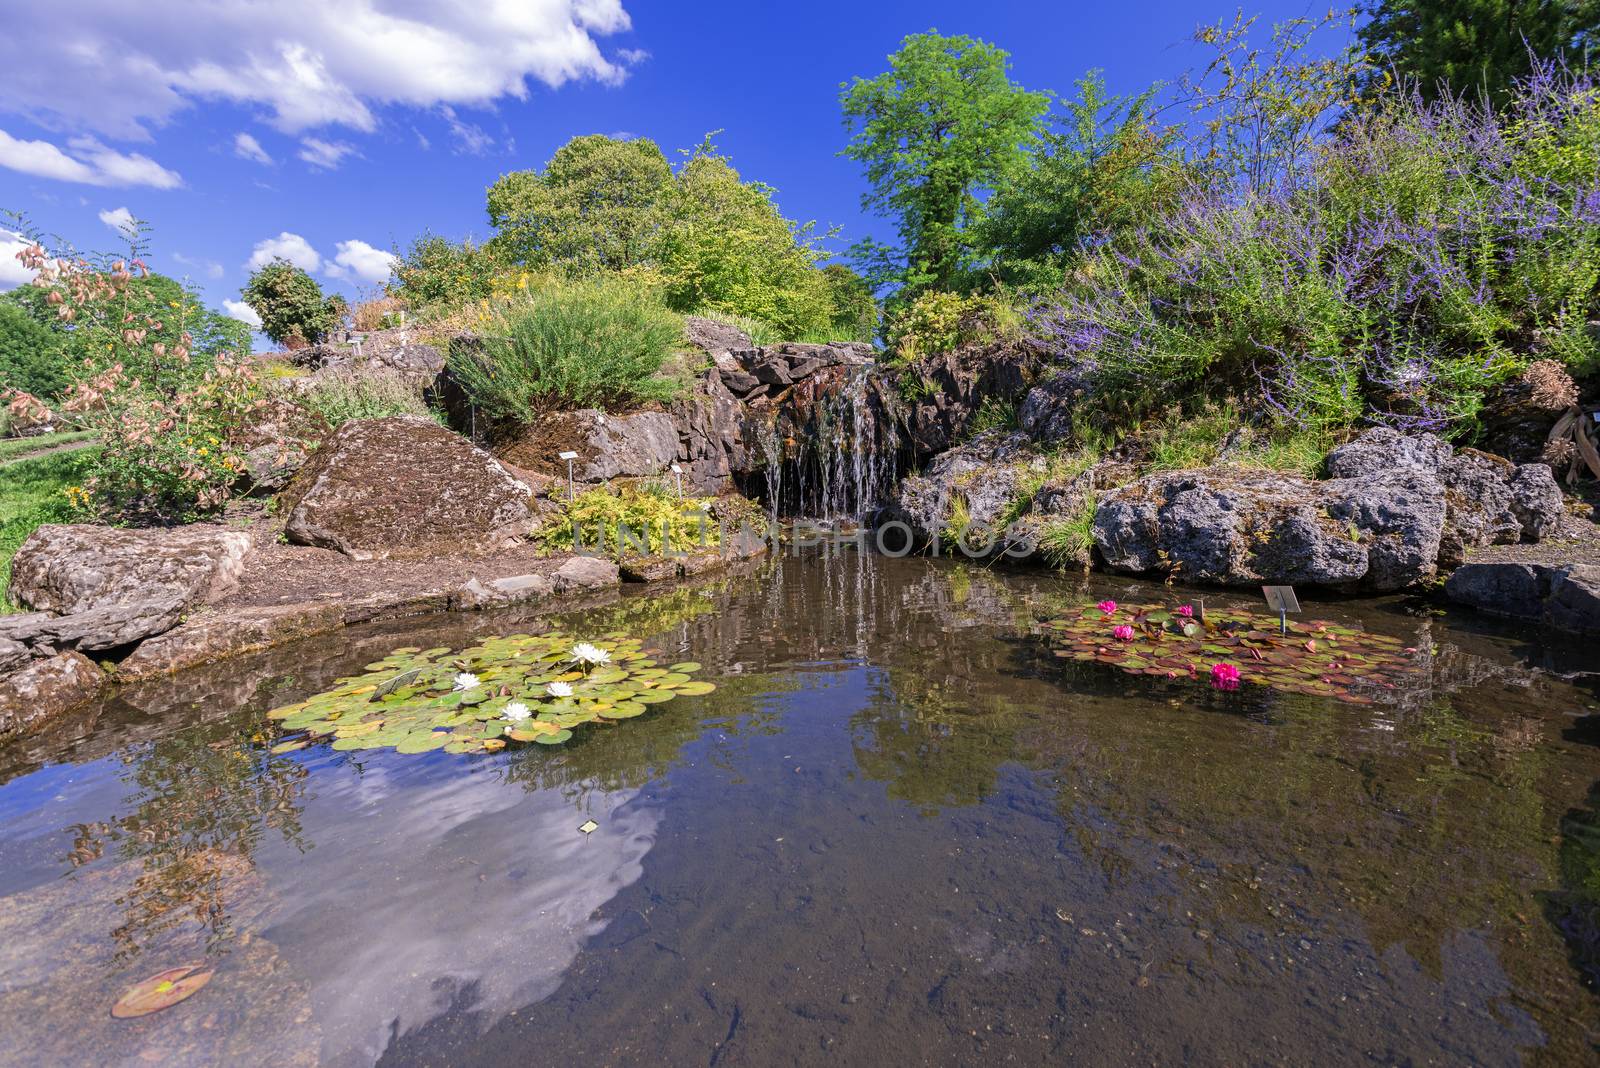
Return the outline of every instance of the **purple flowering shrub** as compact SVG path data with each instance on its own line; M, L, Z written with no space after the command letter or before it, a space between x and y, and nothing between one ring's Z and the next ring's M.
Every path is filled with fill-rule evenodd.
M1577 378L1600 373L1600 344L1593 321L1600 318L1600 89L1587 78L1545 69L1527 82L1501 111L1451 99L1432 104L1398 93L1350 116L1321 147L1303 179L1271 190L1241 194L1225 182L1200 184L1128 242L1096 254L1068 287L1032 310L1031 331L1085 381L1088 400L1108 414L1135 415L1188 395L1247 397L1260 414L1303 426L1337 428L1368 421L1470 437L1485 391L1541 358L1559 359Z

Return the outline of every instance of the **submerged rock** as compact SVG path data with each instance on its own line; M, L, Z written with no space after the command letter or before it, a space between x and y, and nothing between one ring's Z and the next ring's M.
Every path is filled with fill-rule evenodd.
M106 684L106 677L97 666L81 653L68 651L46 658L34 659L0 680L0 737L26 732L69 710L94 698Z
M486 551L517 543L531 525L530 488L487 453L430 420L410 415L349 421L339 428L307 463L280 500L289 513L285 531L289 541L339 550L356 559L415 558L454 552Z
M1444 487L1436 477L1419 471L1391 471L1366 477L1318 481L1272 472L1208 469L1152 475L1113 492L1098 506L1093 525L1096 547L1111 569L1135 572L1176 570L1183 579L1231 585L1283 582L1377 591L1399 590L1435 574L1446 512Z

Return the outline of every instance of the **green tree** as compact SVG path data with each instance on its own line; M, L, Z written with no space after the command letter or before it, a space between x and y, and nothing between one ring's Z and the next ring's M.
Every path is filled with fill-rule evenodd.
M318 343L336 328L346 309L344 299L337 295L325 296L316 281L304 270L279 258L252 273L241 294L244 300L261 318L263 331L275 342L293 347Z
M1025 91L1009 79L1008 54L994 45L965 36L946 37L932 31L906 38L884 74L840 86L845 124L855 132L843 154L864 164L870 187L862 202L865 208L896 219L902 247L895 249L864 242L855 252L876 287L900 285L912 292L928 287L952 288L971 252L971 228L983 215L983 195L1026 164L1029 149L1038 142L1049 95Z
M658 206L660 226L653 257L664 279L666 300L674 310L689 312L703 309L760 319L792 338L828 329L835 317L830 284L816 266L821 254L814 246L811 224L797 224L785 218L772 199L773 189L759 182L746 182L707 139L681 168Z
M18 389L42 398L53 398L67 387L70 381L61 336L36 318L21 304L11 299L0 299L0 394L9 389Z
M497 231L493 244L508 258L536 270L555 269L576 275L604 270L617 270L638 263L645 257L654 226L656 204L673 177L669 163L659 147L648 139L620 140L600 135L576 137L560 147L542 171L524 170L504 175L487 190L488 218Z
M1486 93L1496 103L1504 102L1515 79L1531 73L1533 59L1558 60L1575 67L1587 66L1600 42L1600 3L1590 0L1366 0L1361 9L1367 20L1358 33L1376 63L1368 87L1381 87L1391 75L1413 82L1425 98L1435 98L1443 91L1454 95Z
M479 245L469 239L458 242L424 231L403 254L399 253L393 272L399 284L392 291L414 310L456 307L467 302L486 299L494 293L494 277L507 265L494 243Z
M1186 172L1173 147L1174 134L1155 125L1149 107L1156 88L1132 98L1108 96L1101 71L1092 71L1078 82L1078 95L1043 138L1028 167L1020 169L990 199L985 217L975 230L981 252L993 257L988 269L1003 282L1032 289L1060 285L1064 268L1087 248L1144 223L1180 190Z

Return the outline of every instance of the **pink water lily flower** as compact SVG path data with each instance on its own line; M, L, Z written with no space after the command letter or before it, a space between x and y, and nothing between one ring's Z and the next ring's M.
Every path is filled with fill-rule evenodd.
M1107 615L1115 614L1118 608L1117 602L1113 600L1106 600L1098 603L1097 608L1103 613Z
M1175 609L1175 614L1182 617L1192 617L1194 614L1193 606L1186 604L1180 606Z
M1238 689L1240 681L1240 673L1237 667L1224 663L1220 663L1213 666L1211 670L1211 677L1212 685L1219 690L1230 691Z
M1115 627L1112 633L1114 638L1120 641L1128 642L1133 640L1134 635L1134 631L1132 627L1128 625L1122 625Z

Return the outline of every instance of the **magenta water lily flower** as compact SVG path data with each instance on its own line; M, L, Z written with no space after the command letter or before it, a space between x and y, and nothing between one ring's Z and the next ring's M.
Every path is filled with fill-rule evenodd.
M1213 666L1211 670L1211 681L1213 686L1219 690L1229 691L1236 690L1240 683L1240 673L1237 667L1227 663L1220 663Z
M1179 616L1188 618L1194 616L1194 611L1191 605L1186 604L1180 606L1175 609L1175 614Z
M1120 641L1132 641L1134 636L1134 631L1132 627L1128 625L1121 625L1114 628L1113 633L1114 638Z
M1108 599L1098 603L1097 608L1103 613L1107 615L1111 615L1116 613L1118 607L1117 602Z

